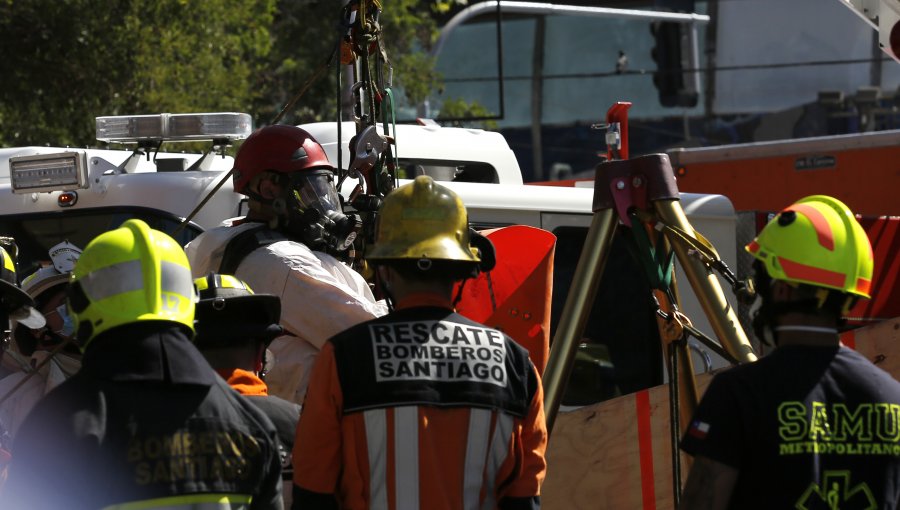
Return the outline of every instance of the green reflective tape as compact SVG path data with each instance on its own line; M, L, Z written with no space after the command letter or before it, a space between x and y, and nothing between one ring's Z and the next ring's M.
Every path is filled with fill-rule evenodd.
M248 510L253 496L240 494L192 494L188 495L176 496L131 502L104 507L102 510L232 510Z

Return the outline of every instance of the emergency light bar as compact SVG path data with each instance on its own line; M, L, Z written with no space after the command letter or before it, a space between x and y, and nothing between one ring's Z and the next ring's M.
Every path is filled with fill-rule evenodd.
M124 143L218 140L237 140L247 138L253 129L250 114L227 112L221 113L170 114L96 117L96 139L100 141Z
M25 193L59 191L66 191L87 188L87 167L85 154L78 152L64 152L60 153L11 157L9 161L13 193Z

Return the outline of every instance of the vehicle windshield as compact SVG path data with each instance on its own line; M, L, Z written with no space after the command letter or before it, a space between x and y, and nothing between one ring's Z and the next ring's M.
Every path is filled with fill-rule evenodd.
M49 248L65 240L82 249L95 237L104 232L117 228L128 219L136 218L145 221L150 227L167 233L183 246L200 234L203 229L195 224L190 224L175 234L176 229L181 222L180 218L162 211L139 207L122 207L113 209L108 208L98 209L69 210L64 213L54 212L0 216L0 235L13 237L18 247L17 274L20 281L35 271L50 264Z

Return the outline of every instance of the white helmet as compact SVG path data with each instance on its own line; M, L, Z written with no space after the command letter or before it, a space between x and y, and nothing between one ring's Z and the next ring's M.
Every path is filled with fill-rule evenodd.
M43 307L47 298L41 299L50 291L68 283L71 278L71 273L82 250L73 244L66 240L50 248L49 253L52 265L41 268L24 279L21 286L23 291L33 298L37 307ZM33 350L23 344L30 344L34 341L30 329L27 324L19 323L15 325L15 337L20 351L26 351ZM74 326L65 307L65 301L55 309L62 320L62 328L52 332L58 335L71 336L74 332ZM30 355L27 351L20 353ZM54 312L48 310L48 314Z
M49 253L53 265L44 267L25 278L21 283L22 290L29 294L32 298L36 298L47 290L57 285L66 283L70 280L70 275L82 251L78 247L66 240L50 248Z

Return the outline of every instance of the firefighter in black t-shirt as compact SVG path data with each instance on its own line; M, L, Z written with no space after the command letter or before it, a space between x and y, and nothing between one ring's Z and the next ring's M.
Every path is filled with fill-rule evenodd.
M780 212L745 249L754 256L758 290L762 301L753 325L759 337L772 340L778 349L758 361L722 372L714 378L699 405L680 447L695 458L679 508L795 508L800 509L897 508L900 497L900 383L862 356L840 344L838 332L842 319L859 298L869 298L873 269L872 249L866 234L846 205L833 198L821 195L804 198Z

